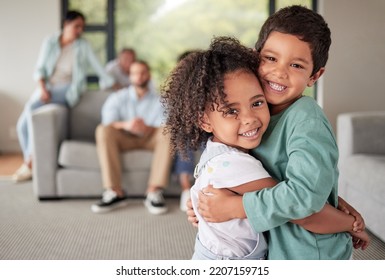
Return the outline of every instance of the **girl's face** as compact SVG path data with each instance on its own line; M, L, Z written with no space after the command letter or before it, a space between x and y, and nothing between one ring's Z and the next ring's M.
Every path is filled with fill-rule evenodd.
M312 86L324 72L324 68L320 69L317 73L311 76L313 69L313 62L310 47L308 43L301 40L296 36L273 31L269 36L260 52L261 62L259 68L259 72L267 101L271 106L271 114L276 114L284 110L301 97L303 92L307 86Z
M84 28L85 23L83 19L80 17L77 18L71 21L66 21L64 22L63 31L64 36L73 40L74 40L78 38L82 35Z
M207 109L202 122L201 126L205 131L213 134L213 141L222 143L239 149L245 151L256 147L260 144L262 136L266 130L270 119L269 110L260 83L254 74L241 70L239 70L225 75L224 84L224 90L227 96L226 100L228 104L223 104L218 107L219 111Z

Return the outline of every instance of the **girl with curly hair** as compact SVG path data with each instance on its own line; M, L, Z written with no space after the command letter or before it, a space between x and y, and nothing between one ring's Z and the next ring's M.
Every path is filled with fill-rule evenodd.
M197 51L183 59L172 72L163 88L162 100L168 113L166 127L171 136L171 143L173 151L185 155L191 149L196 150L205 144L206 146L195 172L196 181L191 190L192 201L199 220L199 232L197 237L193 259L266 259L267 244L263 234L253 231L247 219L236 219L221 223L209 223L200 218L197 209L198 193L209 184L223 188L227 188L231 191L240 194L265 187L273 187L276 183L264 169L260 161L248 154L248 150L258 146L270 120L269 110L257 74L258 57L253 50L241 45L238 40L227 37L220 37L213 40L208 51Z

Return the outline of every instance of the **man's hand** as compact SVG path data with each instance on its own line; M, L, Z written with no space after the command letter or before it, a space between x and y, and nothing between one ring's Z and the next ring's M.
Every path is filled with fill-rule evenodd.
M138 118L136 118L132 120L130 124L130 129L129 131L134 134L138 136L143 136L146 134L148 126L147 128L147 126L143 120L144 119Z
M121 129L139 137L140 137L144 136L147 132L148 130L148 126L144 123L143 119L139 118L135 118L129 121L125 121L115 122L112 124L114 128L119 129Z

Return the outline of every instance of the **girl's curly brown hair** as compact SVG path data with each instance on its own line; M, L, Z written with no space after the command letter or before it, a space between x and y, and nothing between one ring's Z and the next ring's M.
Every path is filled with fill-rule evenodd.
M188 150L197 150L207 141L211 134L204 131L200 126L202 118L206 109L215 110L215 105L226 104L226 95L224 87L224 77L225 75L238 70L242 70L252 73L257 77L258 65L259 61L257 53L250 48L241 45L237 39L230 37L216 37L212 41L208 50L202 51L194 51L180 61L170 74L163 86L161 91L162 95L162 102L165 107L167 116L166 121L166 131L170 133L171 143L171 148L173 153L178 152L185 158Z

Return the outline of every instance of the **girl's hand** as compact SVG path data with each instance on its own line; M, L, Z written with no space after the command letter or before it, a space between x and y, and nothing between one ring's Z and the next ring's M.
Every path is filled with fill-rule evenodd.
M360 213L353 208L353 207L340 197L338 197L338 209L346 213L347 214L352 215L355 219L355 221L353 225L353 231L358 232L358 233L364 231L365 229L365 223L363 218Z
M232 192L227 189L216 189L210 185L205 188L199 193L199 197L198 210L201 216L208 222L224 222L236 218L247 218L243 208L242 197Z
M187 202L187 209L186 213L188 217L188 222L190 222L194 227L198 228L198 220L195 213L193 209L191 198L189 198Z
M370 238L366 231L357 232L351 231L350 233L352 237L353 245L354 248L357 249L362 248L360 249L365 250L370 244Z

